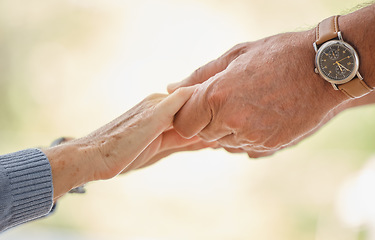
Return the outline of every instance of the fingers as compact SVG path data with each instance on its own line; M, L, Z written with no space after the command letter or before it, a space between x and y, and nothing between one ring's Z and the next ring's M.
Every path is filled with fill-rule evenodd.
M195 71L186 79L181 82L168 85L168 92L173 92L180 87L189 86L197 84L201 84L197 89L190 99L175 116L174 127L183 137L190 138L203 130L212 120L213 114L209 105L206 99L206 89L214 80L215 75L225 70L231 62L247 51L248 47L248 44L239 44L217 59L208 63ZM228 134L228 132L221 132L216 135L220 136Z
M166 87L169 93L173 93L175 91L179 88L199 84L204 82L216 74L222 71L226 68L228 64L224 58L220 58L218 59L210 62L194 71L189 77L180 82L170 84Z
M212 114L210 108L210 107L205 99L205 87L204 89L201 84L196 90L189 100L181 109L175 116L174 120L173 125L177 132L182 136L186 138L190 138L194 136L207 126L210 122L212 118Z
M216 141L228 138L233 139L234 133L233 135L233 130L225 126L224 125L221 121L217 120L217 116L216 114L216 119L211 119L210 123L200 132L199 131L198 136L205 140L209 142ZM227 147L231 147L233 146L229 146ZM227 145L222 145L225 146Z
M223 147L227 152L234 153L244 153L245 151L243 149L239 148L235 148Z
M258 158L265 157L273 155L276 151L263 151L265 152L257 151L247 151L248 156L253 159Z
M138 166L138 168L143 168L149 166L166 157L174 153L186 151L195 151L207 148L217 148L217 143L213 142L209 143L201 140L200 141L184 146L176 148L170 149L164 151L159 153L152 158L147 162L142 165Z
M202 141L198 136L188 139L184 138L179 135L175 129L172 129L165 132L161 135L162 137L162 141L159 148L159 151L165 151L169 149L173 149L179 147L183 147Z
M123 168L126 171L136 168L136 165L143 164L142 162L147 162L151 157L162 149L177 146L183 146L197 141L197 139L184 139L173 130L169 130L166 134L162 134L172 125L173 118L176 113L185 103L190 97L195 90L196 86L181 88L165 98L165 96L152 95L147 99L150 101L158 101L152 112L146 117L140 118L137 124L133 123L132 133L127 135L127 141L131 140L133 145L138 147L137 149L131 148L132 155L130 157L132 160ZM137 127L137 131L133 130Z
M265 148L265 147L257 145L253 142L248 140L240 140L236 139L236 135L235 134L231 134L217 140L218 143L227 151L231 153L244 153L246 152L249 157L252 158L259 158L269 156L275 153L278 149Z
M245 44L239 44L235 46L223 55L217 59L210 62L194 71L189 77L180 82L173 83L168 85L167 89L169 93L175 92L178 88L183 87L190 86L202 83L206 81L217 74L226 69L231 62L239 56L246 52L248 48L248 44L244 43Z
M155 108L155 120L163 120L166 122L162 122L165 126L164 130L170 126L174 116L191 96L197 87L198 86L190 86L192 87L181 88L174 92L170 95L161 101Z
M141 167L148 166L165 157L173 153L183 151L190 151L197 150L209 147L217 147L217 143L208 143L204 141L197 137L190 139L186 139L181 137L175 130L172 129L165 132L152 142L128 167L124 169L122 173L124 173Z

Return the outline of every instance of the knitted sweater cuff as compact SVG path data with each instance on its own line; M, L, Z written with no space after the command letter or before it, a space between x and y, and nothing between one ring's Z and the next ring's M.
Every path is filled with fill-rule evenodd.
M0 205L5 203L11 207L3 206L6 212L0 213L2 216L0 220L0 231L45 215L49 213L53 205L53 190L51 166L45 154L40 149L28 149L21 151L1 156L0 157L0 169L5 170L6 179L9 186L3 186L9 189L9 194L4 194L4 196L8 196L8 199L2 199L2 203Z

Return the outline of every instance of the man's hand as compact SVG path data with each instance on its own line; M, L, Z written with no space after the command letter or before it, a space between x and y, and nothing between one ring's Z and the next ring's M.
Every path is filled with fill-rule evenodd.
M168 91L172 92L180 87L199 84L193 95L175 117L174 127L182 136L189 138L198 135L206 141L217 141L229 151L234 152L246 151L250 157L259 157L269 155L280 149L293 144L313 132L337 113L339 108L334 109L348 99L341 92L333 90L331 86L314 72L314 60L315 54L312 45L315 39L314 31L281 34L257 41L237 45L219 58L198 69L187 79L179 83L169 85Z
M219 58L198 69L187 79L179 83L169 85L168 91L173 92L180 87L200 84L191 98L177 114L174 121L174 127L182 136L189 138L197 134L202 138L208 141L217 141L230 152L248 152L250 157L259 157L269 155L278 150L296 143L305 137L310 135L341 111L351 107L375 102L374 92L360 99L350 100L340 91L335 91L330 84L314 73L314 63L315 53L311 45L315 40L315 29L306 32L281 34L254 42L237 45ZM343 33L345 40L355 46L360 55L360 72L369 86L375 87L375 57L373 44L375 37L375 3L357 11L339 18L340 29ZM343 65L338 62L339 69L345 70Z

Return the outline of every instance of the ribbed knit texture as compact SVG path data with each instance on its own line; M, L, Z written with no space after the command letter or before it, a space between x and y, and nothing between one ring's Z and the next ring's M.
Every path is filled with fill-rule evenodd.
M43 216L49 213L53 204L53 191L51 167L47 158L43 152L37 149L29 149L17 152L0 156L0 231L30 220Z

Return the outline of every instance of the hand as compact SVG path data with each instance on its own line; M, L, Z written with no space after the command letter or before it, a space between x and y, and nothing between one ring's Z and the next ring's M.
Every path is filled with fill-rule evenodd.
M148 97L130 110L111 122L87 136L79 139L72 140L52 148L44 150L51 163L54 188L54 199L58 198L73 188L93 180L108 179L113 177L120 173L149 165L170 154L177 151L194 150L215 146L215 143L206 143L197 137L190 139L185 139L178 135L172 127L172 121L175 114L190 97L196 87L190 87L181 89L168 96L160 94L155 94Z
M190 139L183 139L172 127L172 122L175 114L190 97L196 87L184 88L179 92L168 97L162 94L155 94L150 96L117 119L87 137L91 140L98 138L97 142L100 142L101 147L97 148L98 152L97 155L102 156L102 160L99 162L104 164L95 168L100 170L94 179L107 179L112 177L121 172L126 172L130 170L139 168L143 166L147 166L161 158L160 156L168 155L178 150L198 149L214 145L206 143L197 137Z
M315 38L313 30L306 32L281 34L257 41L237 45L222 56L195 71L190 77L179 83L172 84L167 88L170 93L181 87L200 84L190 99L177 114L174 123L174 127L182 136L189 138L198 134L203 139L207 141L216 141L230 152L241 152L246 151L250 157L258 157L270 155L276 151L296 143L316 130L341 110L338 106L348 99L340 92L333 90L332 86L314 73L314 61L315 53L312 47Z

